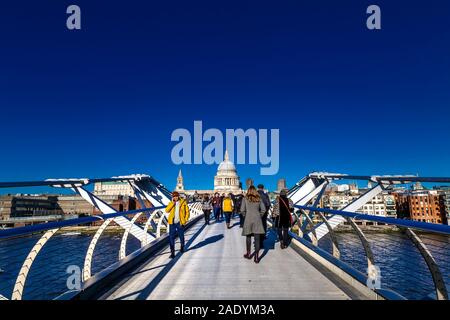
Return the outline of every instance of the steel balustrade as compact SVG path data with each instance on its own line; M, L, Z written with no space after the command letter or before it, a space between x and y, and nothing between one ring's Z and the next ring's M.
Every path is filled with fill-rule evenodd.
M5 230L0 230L0 240L5 240L20 236L32 235L38 232L44 232L28 254L20 270L16 280L11 298L13 300L18 300L22 299L25 286L28 274L33 264L39 253L50 239L54 235L63 227L77 226L84 225L88 223L101 220L106 221L100 227L94 235L95 243L96 244L100 236L107 226L114 218L119 216L123 217L134 215L132 222L136 223L136 218L145 213L151 213L146 225L150 225L150 219L158 219L160 222L166 215L161 213L161 209L166 207L155 207L145 209L122 212L119 214L108 214L86 218L72 219L68 221L51 223L37 225ZM83 271L83 281L87 281L91 276L91 264L95 246L92 241L86 253ZM188 203L191 213L190 220L194 219L202 214L201 207L201 203ZM128 232L125 231L121 241L119 261L125 257L126 248L124 246ZM141 248L152 242L141 241ZM153 239L155 240L161 236L161 232ZM7 299L3 295L2 299ZM161 217L156 216L160 213Z
M35 260L45 245L62 227L79 226L99 221L103 221L102 225L96 231L90 243L85 255L81 281L85 282L91 278L92 262L96 246L101 236L108 226L113 222L124 229L117 256L119 261L127 257L127 240L130 233L140 241L141 249L161 237L163 227L168 228L167 215L163 210L169 202L170 192L161 184L149 176L143 175L127 176L102 179L55 179L43 181L0 183L0 188L46 186L70 188L99 210L105 214L56 222L52 222L10 229L0 230L0 241L4 241L15 237L35 235L43 232L26 257L16 279L11 296L11 300L21 300L23 295L29 273ZM143 209L119 212L82 187L91 183L100 182L109 182L126 181L131 184L139 199ZM188 203L190 211L190 221L203 214L200 202ZM145 214L150 214L143 228L137 225L137 220ZM154 207L146 209L141 196L146 198ZM156 234L147 233L151 225L155 229ZM0 294L0 299L7 299L5 295ZM134 216L128 221L127 216Z
M438 263L425 243L421 239L414 230L436 234L450 236L450 226L400 219L356 213L361 207L379 193L394 184L404 184L418 181L423 182L436 182L441 183L450 182L450 178L434 177L399 176L358 176L324 173L311 173L289 190L288 196L294 201L296 210L292 215L296 222L289 232L293 238L298 237L312 244L318 252L326 256L326 251L319 247L319 240L328 233L331 244L333 257L340 261L341 257L340 246L335 228L343 223L347 223L356 235L360 242L367 260L367 271L377 264L369 241L365 234L355 221L363 221L374 222L397 227L406 236L421 255L427 266L434 284L437 300L448 300L448 292L441 269ZM323 190L329 182L334 180L365 180L377 183L374 187L354 201L340 210L336 210L318 207L319 201L323 194ZM315 224L312 218L314 213L320 221ZM315 199L314 203L307 205Z
M428 267L434 283L437 297L440 300L448 300L448 292L439 266L427 246L413 230L418 230L433 233L438 233L446 235L450 235L450 226L444 225L434 225L429 223L374 216L365 214L357 214L350 212L313 207L296 205L295 207L304 210L309 210L328 214L339 215L345 218L360 239L366 255L368 268L375 264L374 257L370 244L362 230L356 225L355 221L366 221L382 223L389 225L396 226L405 233L419 251ZM317 241L310 241L314 246L318 246ZM336 236L333 241L337 241Z

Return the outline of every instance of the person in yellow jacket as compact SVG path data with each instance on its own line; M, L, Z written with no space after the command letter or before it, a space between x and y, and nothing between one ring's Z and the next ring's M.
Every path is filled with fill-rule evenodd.
M181 246L180 251L182 254L184 251L185 242L184 235L184 227L188 221L190 215L189 208L185 199L181 199L178 192L174 191L172 194L172 200L167 206L165 210L166 213L169 213L168 219L169 227L169 239L171 254L171 258L175 258L175 239L177 234L178 234L180 241Z
M233 212L234 206L231 193L224 197L222 204L222 209L225 216L227 228L229 229L231 228L230 226L231 216Z

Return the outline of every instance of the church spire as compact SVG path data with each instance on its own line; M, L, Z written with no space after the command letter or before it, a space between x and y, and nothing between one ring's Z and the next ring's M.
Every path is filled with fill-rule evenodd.
M224 161L229 161L229 157L228 150L225 151Z
M181 169L180 168L179 173L177 180L176 191L184 191L184 180L183 178Z

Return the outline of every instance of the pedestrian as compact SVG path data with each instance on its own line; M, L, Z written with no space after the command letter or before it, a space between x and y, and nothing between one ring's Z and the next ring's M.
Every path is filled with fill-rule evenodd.
M239 216L239 227L242 228L244 223L244 217L240 211L241 206L244 196L242 193L236 196L235 205L235 209Z
M281 249L287 248L288 244L288 232L292 224L292 214L291 214L294 210L294 205L292 200L287 197L287 189L280 190L280 195L276 198L273 209L272 217L274 221L280 241L280 245Z
M230 193L230 196L233 203L233 210L231 215L231 219L233 219L237 210L236 203L236 196L232 193Z
M195 193L193 195L193 201L196 202L198 201L200 197L197 191L195 191Z
M203 198L202 204L202 208L204 215L205 221L205 225L209 225L211 212L213 208L210 200L208 195L206 194Z
M227 228L230 229L231 216L233 212L234 208L234 203L232 199L232 195L231 193L224 197L222 204L223 211L225 216Z
M266 211L265 205L255 187L254 186L250 186L245 197L242 201L240 211L245 217L242 235L246 237L246 254L244 254L244 258L251 259L251 245L252 235L254 238L255 251L254 258L254 262L259 264L260 238L264 233L264 230L261 217Z
M268 195L264 190L264 185L260 184L258 186L258 192L265 206L266 210L264 213L262 217L262 222L264 230L264 235L260 238L261 244L260 242L261 247L263 247L263 243L266 238L267 228L267 219L270 207L271 207L271 203Z
M179 236L181 246L180 251L183 254L185 245L184 232L184 228L189 219L190 214L188 205L186 200L180 198L180 194L175 191L172 194L172 200L167 206L165 210L166 213L169 213L168 219L169 229L169 241L171 253L171 258L175 258L175 239L178 234L178 238Z
M223 204L223 200L225 197L225 193L223 193L220 197L220 201L221 205L220 210L220 218L222 222L224 217Z
M215 193L214 198L213 196L212 203L213 207L214 217L216 221L216 223L219 222L220 212L222 204L221 201L219 194L220 193Z

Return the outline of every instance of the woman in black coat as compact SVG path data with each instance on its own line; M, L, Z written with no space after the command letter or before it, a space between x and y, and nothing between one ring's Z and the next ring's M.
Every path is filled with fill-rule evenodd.
M281 244L281 249L287 248L288 244L288 232L292 225L292 217L291 213L293 212L294 206L292 200L287 197L287 190L282 190L276 200L273 209L273 217L275 221L275 226L277 229L279 237Z

